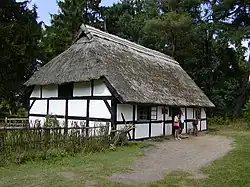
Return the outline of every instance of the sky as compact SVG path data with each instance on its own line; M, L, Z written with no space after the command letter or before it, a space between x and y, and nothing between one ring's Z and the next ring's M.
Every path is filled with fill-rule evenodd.
M58 9L56 1L58 0L29 0L32 2L29 5L29 7L32 7L33 3L34 5L35 3L38 8L38 17L39 15L38 21L42 21L47 25L51 24L50 23L50 14L54 14L57 13ZM102 1L101 5L110 6L114 3L116 3L119 1L117 0L102 0ZM25 0L17 0L17 1L21 2Z

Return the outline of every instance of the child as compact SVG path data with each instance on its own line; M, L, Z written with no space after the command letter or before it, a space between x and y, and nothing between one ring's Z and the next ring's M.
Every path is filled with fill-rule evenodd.
M179 120L180 115L178 113L174 118L174 127L173 125L174 129L174 134L175 140L181 140L181 138L179 136L180 123Z
M198 122L198 118L196 117L193 121L193 135L197 136L198 132L198 127L197 129Z

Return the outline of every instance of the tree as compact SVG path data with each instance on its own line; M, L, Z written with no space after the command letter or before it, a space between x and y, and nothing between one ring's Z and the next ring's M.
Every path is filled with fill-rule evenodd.
M58 1L59 10L58 14L51 15L51 26L45 26L44 36L42 41L44 52L45 50L44 57L42 60L45 63L49 61L49 60L63 51L71 45L76 35L79 30L80 25L83 23L98 27L100 27L100 23L102 22L102 17L100 11L100 7L101 0L66 0L62 1Z
M31 10L27 8L27 2L17 2L14 0L5 0L1 1L0 14L0 43L1 41L0 50L0 97L1 109L13 109L20 106L24 103L26 92L27 91L22 85L29 77L33 71L37 60L40 56L39 41L41 37L41 24L36 21L37 17L36 7L34 6Z

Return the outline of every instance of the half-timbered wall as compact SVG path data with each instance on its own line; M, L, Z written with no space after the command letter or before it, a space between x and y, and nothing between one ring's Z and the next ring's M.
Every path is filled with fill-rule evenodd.
M123 126L123 121L121 113L123 113L123 115L126 121L126 123L135 124L135 130L130 133L130 136L134 139L142 139L151 137L155 137L165 135L171 135L172 133L172 114L169 107L165 106L165 108L168 112L166 114L162 114L162 109L163 111L164 106L157 106L157 120L153 120L143 121L137 120L137 105L134 106L135 110L133 118L133 105L123 104L118 104L117 109L117 113L118 129L121 129ZM183 133L187 133L188 129L192 129L193 128L192 123L192 121L195 116L195 108L187 108L184 107L180 108L183 113L185 117L185 121L184 126ZM202 131L207 129L207 123L205 110L202 107L201 112L201 119L198 125L198 129Z
M85 125L90 127L109 124L111 125L112 120L111 111L113 106L112 101L113 97L108 88L102 80L94 80L96 81L74 83L73 88L73 98L58 98L58 85L40 86L35 86L30 98L29 119L32 125L36 119L40 120L42 125L45 121L45 115L55 115L60 123L61 125L70 127L76 124L81 125ZM129 135L134 139L140 139L168 135L172 135L172 115L170 107L166 106L152 106L151 109L157 110L157 119L143 120L138 120L137 105L127 104L117 104L116 116L113 120L117 121L117 129L121 129L124 125L123 120L123 116L127 123L135 124L135 129ZM184 133L188 132L188 129L192 128L192 121L195 116L195 108L188 107L186 108L182 107L181 110L186 118L183 131ZM207 130L207 125L206 114L204 108L201 108L201 119L198 125L198 130ZM153 113L151 110L151 116ZM168 111L165 113L162 111Z
M30 108L29 113L29 121L33 124L36 119L40 120L41 124L43 124L45 120L46 115L55 115L62 126L67 122L68 128L75 124L79 125L88 122L88 126L103 125L111 121L111 114L108 107L111 107L111 102L112 96L109 90L105 84L100 80L96 80L94 81L86 82L74 83L73 88L73 98L58 98L58 85L40 86L36 86L31 94L29 104ZM104 98L100 97L103 96Z

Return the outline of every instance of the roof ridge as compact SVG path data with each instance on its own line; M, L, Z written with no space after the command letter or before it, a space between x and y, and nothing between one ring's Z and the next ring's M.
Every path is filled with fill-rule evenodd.
M141 53L142 53L159 58L164 60L169 61L174 64L178 65L180 64L171 57L165 54L155 50L153 50L138 44L134 42L132 42L128 40L106 32L104 32L98 29L88 25L85 26L85 27L91 34L107 40L120 44L137 51Z

